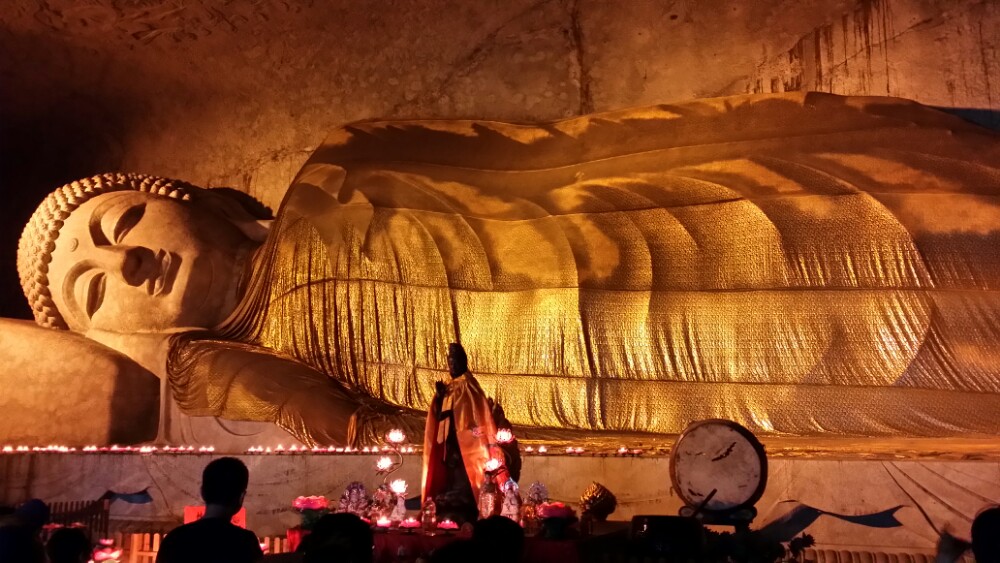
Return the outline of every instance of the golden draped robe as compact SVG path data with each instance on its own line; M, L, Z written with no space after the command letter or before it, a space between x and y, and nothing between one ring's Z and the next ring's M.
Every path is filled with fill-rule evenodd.
M360 123L337 129L314 153L290 186L268 240L259 253L242 303L221 337L298 361L338 382L346 394L368 403L422 411L434 396L434 381L445 378L447 343L461 341L485 393L501 401L515 426L607 432L679 433L692 420L727 417L763 434L810 436L945 436L1000 433L1000 144L994 134L934 110L901 100L798 93L716 99L599 114L539 125L457 120ZM331 412L331 423L312 410L285 424L307 435L312 424L356 424L357 415ZM253 418L252 399L232 406L187 404L197 412ZM194 384L177 369L175 388Z

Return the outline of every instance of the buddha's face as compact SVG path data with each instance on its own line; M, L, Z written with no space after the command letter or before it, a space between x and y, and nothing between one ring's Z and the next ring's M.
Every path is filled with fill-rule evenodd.
M84 203L67 218L56 241L48 273L49 285L54 302L72 330L83 332L94 329L123 333L154 332L187 327L210 328L220 323L234 309L239 256L250 242L239 229L211 209L197 204L135 191L124 191L100 195Z

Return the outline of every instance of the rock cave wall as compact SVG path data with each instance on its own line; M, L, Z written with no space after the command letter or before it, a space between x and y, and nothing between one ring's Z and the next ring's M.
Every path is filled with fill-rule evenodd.
M741 93L810 90L848 94L901 96L949 109L985 125L1000 129L1000 2L993 0L367 0L189 0L185 2L140 0L6 0L0 14L0 180L6 201L0 210L0 316L28 318L14 266L18 234L33 209L50 190L67 181L112 169L177 177L204 186L228 186L243 190L275 208L292 175L329 130L347 122L380 118L490 118L518 121L540 121L632 106Z

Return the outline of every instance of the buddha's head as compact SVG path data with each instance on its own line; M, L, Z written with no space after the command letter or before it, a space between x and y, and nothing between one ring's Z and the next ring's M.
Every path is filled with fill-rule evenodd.
M166 332L183 328L215 328L235 308L242 261L264 238L254 216L230 195L200 188L178 181L139 175L107 174L67 184L48 196L32 216L21 237L18 253L18 268L22 286L39 325L82 332L93 330L121 333Z

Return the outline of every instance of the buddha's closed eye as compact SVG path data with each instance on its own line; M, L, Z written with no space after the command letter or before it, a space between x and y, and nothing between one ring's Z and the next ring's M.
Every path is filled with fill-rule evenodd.
M84 308L87 316L92 318L93 316L103 303L106 285L106 275L102 272L95 272L82 283L85 293L83 297Z
M137 225L144 215L146 207L144 203L127 207L118 217L113 223L111 240L115 244L121 244L124 237Z

